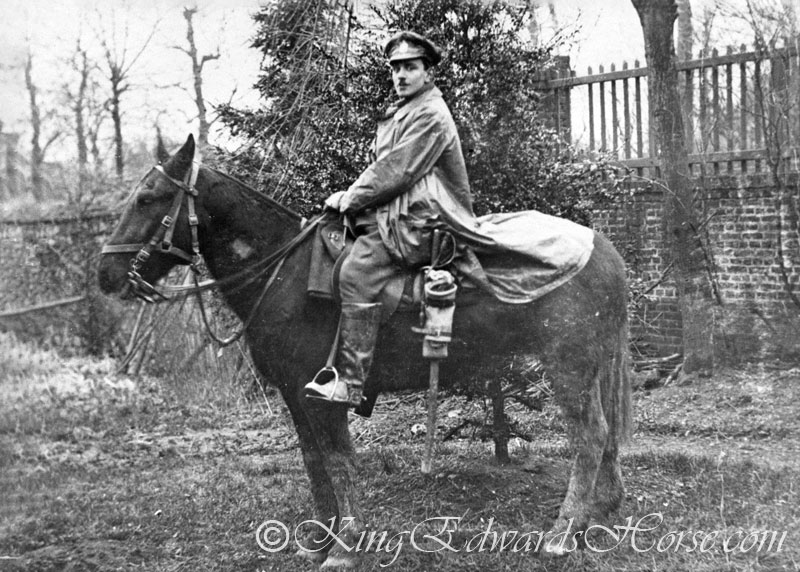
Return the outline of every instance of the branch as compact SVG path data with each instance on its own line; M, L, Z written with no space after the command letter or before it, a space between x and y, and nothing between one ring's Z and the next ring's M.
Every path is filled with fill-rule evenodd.
M671 271L673 267L674 263L670 262L664 269L654 283L653 283L646 289L642 292L638 293L634 301L635 302L643 298L657 287L664 281Z
M150 42L155 34L158 28L160 21L160 17L154 24L147 39L144 42L139 50L127 66L123 68L122 72L125 76L129 72L132 67L141 56L144 51L148 46Z
M154 87L157 89L174 89L172 88L180 89L190 94L191 90L181 83L177 82L176 83L166 84L156 84Z
M184 53L185 54L190 57L192 57L192 55L190 51L183 47L178 45L171 45L170 48Z
M76 303L85 299L86 295L81 295L58 300L18 309L11 310L0 312L0 319L14 317L43 310Z
M209 61L215 60L220 58L220 55L218 51L216 54L209 54L202 56L201 60L199 64L199 70L202 71L204 64Z
M60 130L51 136L43 146L41 152L43 158L50 145L52 145L55 141L61 137L63 133Z

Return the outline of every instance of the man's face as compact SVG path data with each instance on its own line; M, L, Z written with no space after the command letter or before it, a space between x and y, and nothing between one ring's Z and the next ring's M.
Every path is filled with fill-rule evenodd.
M422 89L430 78L421 58L405 60L396 61L391 63L393 84L396 92L399 97L406 98L410 98Z

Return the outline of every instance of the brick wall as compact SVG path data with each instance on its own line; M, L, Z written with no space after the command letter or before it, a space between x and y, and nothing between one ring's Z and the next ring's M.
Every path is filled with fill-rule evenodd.
M746 360L800 357L800 309L794 304L781 280L777 254L780 242L789 281L800 296L800 176L791 178L792 190L777 212L777 189L763 174L698 179L697 189L701 210L700 220L707 220L702 237L707 247L710 274L714 277L722 304L716 308L714 339L718 359L722 364ZM41 327L60 335L82 337L81 332L107 329L110 325L93 321L106 315L118 320L118 309L98 308L97 303L110 304L110 299L91 295L96 288L94 272L100 248L117 217L104 215L95 217L31 222L0 221L0 263L6 271L0 273L0 312L80 294L91 294L85 305L44 314ZM663 195L659 186L639 186L610 209L595 214L595 227L609 236L626 259L634 292L649 289L631 318L635 349L653 355L667 355L682 352L681 319L669 273L662 279L668 261L663 248ZM42 330L25 323L32 335L43 336ZM0 320L0 329L11 326ZM75 345L85 345L85 341L76 340Z
M717 360L722 363L774 358L791 359L800 355L800 308L793 302L782 279L778 255L780 247L783 251L783 263L789 284L800 294L800 255L798 218L800 200L797 175L789 179L789 190L779 202L779 191L765 174L704 178L695 182L703 222L702 239L706 246L709 274L713 277L721 303L715 310L714 344ZM641 186L619 201L615 207L597 214L595 226L611 238L626 259L634 291L651 289L638 306L632 318L632 332L637 348L646 353L665 355L681 351L681 321L674 288L669 272L663 277L668 262L663 249L663 200L661 187Z

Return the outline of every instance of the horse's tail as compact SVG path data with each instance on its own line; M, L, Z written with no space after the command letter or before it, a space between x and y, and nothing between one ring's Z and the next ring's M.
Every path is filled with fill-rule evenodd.
M612 355L607 365L607 394L604 400L604 413L609 430L616 439L617 443L621 444L628 440L631 434L632 428L631 383L630 360L628 346L628 326L626 320L619 329L617 337L614 341Z

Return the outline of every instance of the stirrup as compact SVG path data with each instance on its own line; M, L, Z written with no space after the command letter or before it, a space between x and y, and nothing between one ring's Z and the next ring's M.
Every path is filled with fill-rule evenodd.
M346 382L342 381L337 370L334 366L326 366L319 371L315 376L312 381L305 385L304 390L305 397L348 406L358 406L363 397L357 402L353 398L350 387ZM322 380L321 384L318 380Z

